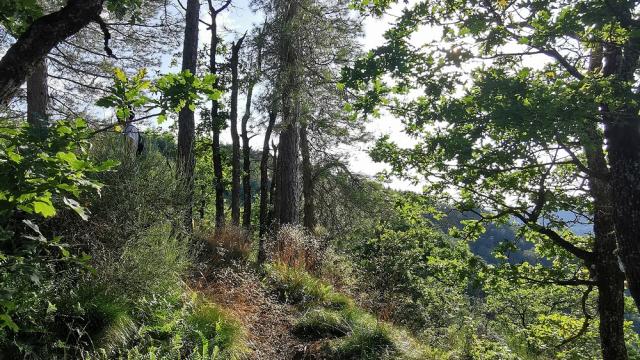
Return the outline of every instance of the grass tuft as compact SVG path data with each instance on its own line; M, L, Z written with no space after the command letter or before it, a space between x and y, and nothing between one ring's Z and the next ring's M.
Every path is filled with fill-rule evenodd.
M354 304L353 300L342 294L335 292L331 285L311 275L306 271L289 266L283 263L273 263L265 266L267 277L267 281L271 287L275 290L280 298L287 303L303 305L307 307L315 305L319 305L335 309L340 309L353 306Z
M317 340L326 339L321 348L320 358L333 359L371 359L403 359L407 360L430 359L438 359L442 357L429 348L420 344L405 331L388 323L381 321L371 314L357 307L352 299L335 291L332 286L303 270L288 266L282 263L266 264L267 282L283 299L309 309L294 325L293 331L296 336L309 340Z
M246 345L245 336L245 332L241 324L234 319L216 304L200 299L196 299L194 307L189 315L185 320L190 330L190 337L193 343L198 345L194 352L206 358L211 353L215 353L218 359L240 359L245 358L249 351Z

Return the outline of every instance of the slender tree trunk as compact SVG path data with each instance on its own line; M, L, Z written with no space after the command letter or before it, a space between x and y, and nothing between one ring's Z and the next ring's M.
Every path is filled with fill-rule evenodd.
M298 223L298 152L299 143L298 139L299 113L299 84L298 73L299 61L296 49L295 21L298 16L298 1L283 2L285 16L281 36L282 40L280 52L280 60L284 85L281 92L282 104L282 129L280 134L278 166L276 175L277 199L277 219L279 225Z
M225 221L224 192L225 188L224 183L220 144L220 134L226 120L220 117L219 110L219 104L217 100L212 100L211 105L212 148L212 158L214 171L215 203L215 225L218 230L224 227ZM210 45L210 72L219 77L217 66L217 60L216 60L218 43L217 28L217 15L229 6L231 0L226 1L219 9L215 9L212 0L208 0L209 11L211 18L211 23L210 32L211 36ZM220 85L217 77L215 83L216 88Z
M262 150L260 166L260 199L259 216L260 216L259 233L258 263L263 263L266 258L266 252L264 243L269 224L268 218L269 208L269 188L268 165L269 155L270 153L269 144L272 132L277 116L276 110L271 109L268 114L269 118L265 134Z
M251 152L250 143L247 126L251 113L251 104L254 84L251 81L248 86L245 110L241 123L242 150L243 156L243 174L242 178L243 188L243 215L242 224L243 228L250 232L251 230L252 197L251 188L251 161L250 156Z
M45 57L57 44L75 34L90 23L98 19L103 7L103 0L69 0L65 6L60 10L37 19L29 27L8 50L0 61L0 104L7 104L27 78Z
M47 76L47 67L46 60L43 58L37 65L27 80L27 122L33 127L45 127L47 123L47 111L49 99Z
M230 116L230 127L232 142L232 167L231 202L232 224L236 226L240 226L240 174L241 170L240 165L240 143L237 127L237 109L239 86L238 72L239 54L244 38L244 36L232 45L232 52L230 65L232 74L231 91Z
M277 177L278 161L279 156L278 153L278 147L272 143L273 152L272 175L270 190L270 203L268 219L267 223L270 227L274 225L278 211L278 207L277 196L278 198L277 190L276 175Z
M604 360L624 360L628 358L624 335L624 275L618 265L616 235L614 221L611 186L603 177L609 170L604 152L604 139L594 123L593 126L585 129L585 133L581 139L587 161L587 166L592 173L589 177L589 185L594 207L594 245L595 263L593 267L598 289L598 310L600 318L599 327L602 354ZM602 51L594 50L591 55L590 65L590 71L594 73L598 71L602 62Z
M178 123L178 173L180 190L182 191L185 201L184 225L186 230L191 234L192 226L194 171L195 166L194 145L195 131L194 112L186 107L179 112ZM182 65L182 70L189 70L192 74L196 74L197 61L198 39L199 11L200 5L199 0L187 0L186 21Z
M212 147L214 171L215 183L215 207L216 211L215 216L216 229L220 229L224 227L225 223L225 217L224 194L225 189L223 175L223 170L220 143L220 130L215 128L213 129Z
M308 139L307 126L306 122L302 122L300 126L300 144L302 160L303 192L304 201L303 210L303 224L307 229L312 230L314 229L316 225L314 196L313 183L313 171L310 156L310 152Z

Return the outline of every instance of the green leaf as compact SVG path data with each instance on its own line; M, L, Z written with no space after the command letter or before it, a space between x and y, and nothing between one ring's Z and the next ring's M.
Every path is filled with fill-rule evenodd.
M53 216L57 213L56 212L55 208L51 202L51 200L46 198L41 198L33 202L33 208L35 213L40 214L45 217L49 217Z
M84 207L81 206L76 200L65 197L64 196L63 201L64 203L73 210L84 220L88 220L88 210Z
M123 82L126 82L127 80L126 74L125 74L123 70L119 68L115 68L114 71L115 78Z
M7 327L13 331L16 332L20 329L17 325L11 318L8 314L0 314L0 329L6 327Z

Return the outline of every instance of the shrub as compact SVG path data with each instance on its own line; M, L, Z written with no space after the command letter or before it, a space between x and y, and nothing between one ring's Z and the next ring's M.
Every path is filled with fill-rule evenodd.
M438 329L444 331L464 317L469 306L466 294L474 267L470 264L473 259L466 243L457 241L424 224L416 224L405 229L380 228L376 237L367 240L356 248L354 259L361 268L360 291L370 296L371 309L378 313L417 332L427 329Z
M303 227L290 225L283 225L277 233L275 241L268 246L267 253L272 261L288 265L289 267L303 269L310 272L317 271L320 267L322 260L322 250L321 241L307 232Z
M64 241L68 240L42 226L46 221L65 209L77 219L86 218L87 210L79 201L84 194L98 190L103 186L91 176L109 169L114 163L110 161L99 164L88 152L90 143L86 140L88 131L86 122L80 118L72 121L59 121L47 128L32 128L0 119L1 134L0 139L0 352L10 357L38 356L51 348L58 330L57 304L74 286L74 282L68 279L82 273L85 257L76 255Z
M252 248L251 239L247 231L237 226L229 225L221 229L212 230L201 228L197 228L194 232L194 240L207 243L212 253L213 261L247 261L251 254Z

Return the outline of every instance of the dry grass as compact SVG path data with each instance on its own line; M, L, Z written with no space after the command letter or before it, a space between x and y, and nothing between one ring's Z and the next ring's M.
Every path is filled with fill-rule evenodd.
M275 242L269 250L271 261L283 264L293 268L303 269L310 272L315 272L320 268L322 261L322 249L320 240L307 232L304 228L290 225L285 225L278 231Z
M229 225L219 230L207 230L199 229L195 236L207 243L213 254L213 261L220 261L231 260L234 261L244 261L248 260L252 250L252 246L250 236L245 230L239 227Z

